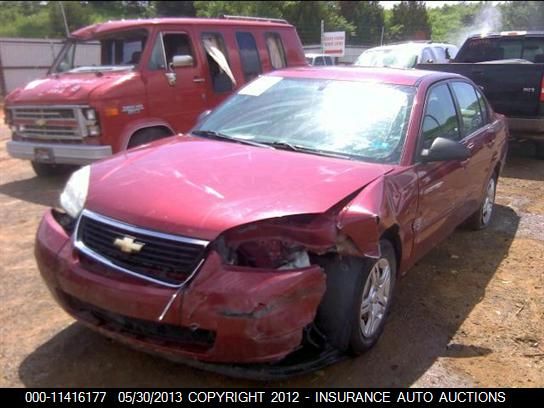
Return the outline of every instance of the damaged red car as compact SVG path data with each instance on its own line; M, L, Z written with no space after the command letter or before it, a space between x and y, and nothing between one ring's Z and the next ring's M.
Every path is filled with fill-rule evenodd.
M397 279L463 222L478 230L491 222L497 180L505 160L507 130L503 117L495 113L473 82L459 75L426 71L341 67L320 69L307 67L273 72L255 80L210 113L206 112L192 131L137 148L76 171L69 180L60 198L61 208L47 211L39 227L35 252L41 274L58 303L76 319L106 335L140 348L191 364L237 375L239 367L284 374L315 368L346 355L363 353L379 339L391 304Z

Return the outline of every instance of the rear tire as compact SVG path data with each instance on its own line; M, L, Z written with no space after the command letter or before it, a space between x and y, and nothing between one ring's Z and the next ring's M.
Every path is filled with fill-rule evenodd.
M77 166L73 165L56 164L44 163L32 161L31 164L34 171L37 176L42 177L55 177L67 175L71 173L77 169Z
M151 143L152 142L166 137L171 136L171 132L168 131L162 128L147 128L149 129L144 129L137 132L132 136L129 142L127 147L128 149L145 144Z
M473 230L479 230L487 228L491 222L492 218L496 192L497 178L495 173L489 180L486 187L486 192L481 204L478 210L472 215L467 219L466 223L467 227Z
M396 279L396 255L392 244L386 240L380 241L381 255L379 259L349 257L335 258L324 265L327 276L327 290L317 312L316 323L318 327L326 336L330 344L342 351L347 351L357 355L362 353L372 347L378 340L383 330L391 305Z

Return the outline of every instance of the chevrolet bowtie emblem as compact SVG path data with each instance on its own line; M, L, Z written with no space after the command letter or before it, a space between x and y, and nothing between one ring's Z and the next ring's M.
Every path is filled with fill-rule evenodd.
M123 252L129 254L136 253L140 252L143 247L145 243L136 242L134 238L126 236L122 238L116 238L113 243L115 246Z
M41 127L45 126L47 122L46 121L45 119L37 119L35 122L36 125Z

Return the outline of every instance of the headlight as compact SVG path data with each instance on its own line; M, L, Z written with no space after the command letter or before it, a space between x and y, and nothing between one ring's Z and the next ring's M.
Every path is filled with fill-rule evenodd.
M94 109L86 109L84 113L87 120L92 121L96 121L96 113Z
M90 174L90 166L85 166L73 173L66 185L60 197L60 203L62 207L71 217L76 218L83 209L87 197Z

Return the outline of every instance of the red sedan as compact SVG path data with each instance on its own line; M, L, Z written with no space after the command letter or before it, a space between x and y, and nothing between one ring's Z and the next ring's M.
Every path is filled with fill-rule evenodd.
M45 214L37 234L36 255L42 276L60 305L77 319L107 335L139 347L188 362L281 364L305 348L359 354L374 345L382 332L398 277L463 222L478 230L491 222L497 180L505 159L507 130L503 117L495 113L473 82L458 75L426 71L343 67L291 69L267 74L247 85L212 112L201 115L200 123L188 134L176 136L123 153L74 172L61 196L62 210L52 209Z

